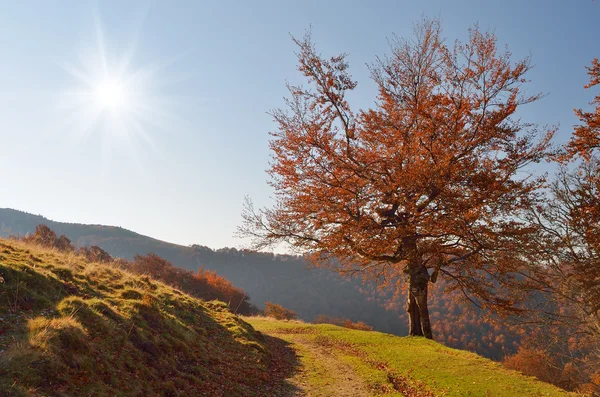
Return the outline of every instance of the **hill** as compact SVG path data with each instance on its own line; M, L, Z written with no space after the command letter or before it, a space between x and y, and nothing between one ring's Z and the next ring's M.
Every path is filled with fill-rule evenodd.
M80 256L10 240L0 240L0 299L9 304L0 306L0 391L7 396L110 396L153 395L256 396L367 396L383 394L393 396L481 395L508 396L562 396L567 394L554 387L505 369L498 364L473 354L448 348L437 343L419 338L399 338L388 334L350 330L330 325L315 325L250 317L240 318L231 314L224 303L216 301L207 302L192 297L146 276L137 276L106 264L88 263Z
M226 304L216 301L209 302L194 298L146 276L137 276L104 264L88 263L75 253L62 253L14 241L0 240L0 348L0 395L23 396L93 395L98 396L166 396L170 395L251 396L274 395L285 389L285 370L273 364L284 348L256 331L244 321L230 313Z

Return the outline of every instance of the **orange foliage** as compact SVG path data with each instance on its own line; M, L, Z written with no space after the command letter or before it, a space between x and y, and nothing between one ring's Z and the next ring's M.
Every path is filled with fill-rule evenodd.
M575 112L582 124L576 127L573 136L567 146L567 152L570 157L581 156L589 160L594 150L600 149L600 94L597 94L591 104L596 106L593 112L585 112L581 109L576 109ZM600 84L600 62L597 58L592 61L591 67L587 67L590 78L590 83L583 87L587 89Z
M525 270L518 254L529 230L526 224L519 222L519 216L530 204L531 195L544 181L522 174L523 166L544 159L553 131L538 135L535 128L513 116L520 106L539 100L539 95L523 96L521 89L530 66L527 58L512 64L511 53L498 51L494 35L471 29L468 43L457 42L451 48L442 41L439 22L427 20L417 26L413 40L393 40L390 55L371 64L371 75L379 90L375 109L353 110L346 95L357 86L349 74L345 54L325 59L316 50L309 35L297 41L299 70L312 86L289 86L288 109L272 112L277 128L270 143L273 159L270 173L277 202L273 209L255 210L248 199L243 213L244 221L238 232L252 238L255 248L263 248L285 240L294 248L308 253L315 264L334 267L344 273L358 273L371 280L405 280L408 284L409 334L432 337L427 301L428 282L443 277L477 304L508 310L514 309L521 299L511 289L519 280L516 273Z
M516 355L509 356L504 359L503 363L507 368L520 371L527 375L534 376L543 381L553 383L560 379L561 372L557 364L547 352L537 349L532 348L520 347Z
M176 267L170 262L153 253L144 256L136 255L133 262L125 261L121 261L121 265L128 270L140 274L145 274L157 280L159 280L176 287L185 292L206 300L212 300L216 299L227 303L231 311L235 313L246 314L255 314L258 310L249 301L249 297L243 290L232 285L229 281L213 272L206 271L201 267L196 274L189 271Z
M530 345L528 340L523 347L522 345L516 354L504 358L503 363L507 368L520 371L527 375L536 377L541 380L558 386L566 390L583 392L591 394L600 392L595 383L596 379L584 356L578 355L573 355L565 357L551 347L551 343L546 343L546 347Z
M351 329L367 331L372 331L374 328L361 321L353 322L349 319L338 318L325 315L318 315L313 322L316 324L330 324Z
M34 234L22 238L23 241L40 245L49 248L55 248L61 251L67 252L68 251L74 251L74 248L69 239L64 235L57 237L56 233L47 226L43 224L36 226Z
M216 271L208 271L201 267L194 276L194 278L203 282L217 291L219 296L215 299L223 300L221 301L228 303L229 307L235 312L237 312L242 304L248 300L249 298L241 288L237 288L228 280L223 277L216 274Z
M265 305L264 316L271 317L280 320L293 320L297 318L297 316L295 312L284 307L278 304L275 304L270 302L266 302Z

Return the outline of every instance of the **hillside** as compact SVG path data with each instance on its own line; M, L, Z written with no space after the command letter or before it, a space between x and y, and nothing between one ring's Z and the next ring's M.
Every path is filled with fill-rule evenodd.
M273 395L285 389L285 368L274 365L273 357L286 353L284 347L254 331L252 327L229 312L225 304L217 301L206 302L192 297L145 276L136 276L103 264L86 263L83 258L71 253L65 254L14 241L0 240L0 348L0 395L56 396L60 395L129 396L205 395L210 396L254 396Z
M104 264L89 263L73 253L62 253L10 240L0 240L0 299L9 304L0 306L0 391L7 396L128 396L132 395L277 396L370 396L375 395L404 396L462 396L466 395L523 396L562 396L567 394L554 387L504 369L498 364L467 352L450 349L431 341L412 338L400 338L376 332L355 331L328 325L316 325L250 317L242 319L231 314L222 302L198 300L146 276L137 276Z

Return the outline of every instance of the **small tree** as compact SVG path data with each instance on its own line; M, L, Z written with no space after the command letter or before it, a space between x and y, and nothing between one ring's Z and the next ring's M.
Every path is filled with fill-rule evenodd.
M59 236L54 242L54 247L61 251L66 252L71 252L75 250L75 249L70 239L69 239L64 235Z
M415 27L415 37L410 40L394 39L391 44L391 55L377 60L371 67L371 75L379 91L375 108L354 112L345 95L357 86L349 74L345 54L326 59L316 52L309 33L303 40L294 40L298 47L299 70L313 87L289 86L291 98L287 100L288 110L275 110L272 114L277 126L270 143L273 159L270 170L276 201L274 208L256 211L248 199L243 214L244 221L239 230L241 235L253 237L254 248L263 248L285 241L297 250L308 253L315 265L333 265L342 273L360 272L365 278L383 281L406 277L410 335L432 336L427 302L428 284L442 274L476 304L510 310L518 300L508 289L518 281L517 273L525 266L518 253L529 228L518 218L531 203L531 195L543 182L524 172L524 167L544 158L553 131L539 134L535 126L520 121L514 114L520 106L538 100L540 95L522 96L521 89L530 66L527 58L512 64L510 52L498 52L494 35L471 29L467 44L457 42L451 48L442 41L439 22L427 20Z
M45 247L54 247L57 237L56 233L52 230L45 224L41 224L36 227L34 234L28 236L23 239L24 241L31 242L38 244Z
M95 245L88 247L82 247L79 249L79 253L84 256L85 256L87 260L91 262L108 263L112 262L113 260L112 256L107 252L100 247Z

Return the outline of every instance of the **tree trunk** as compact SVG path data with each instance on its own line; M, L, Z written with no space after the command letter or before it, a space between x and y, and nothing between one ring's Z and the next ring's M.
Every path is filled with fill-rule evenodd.
M421 264L417 269L410 269L409 278L408 299L407 310L409 318L409 336L424 336L432 340L432 334L428 308L428 286L429 276L426 267Z
M409 336L425 336L426 338L433 339L428 308L428 289L429 275L425 266L424 266L416 248L416 244L407 244L411 249L412 253L409 257L408 269L409 277L408 294L407 309L409 320Z
M409 336L423 336L420 317L419 308L417 304L415 296L409 292L408 296L407 309L408 314L409 318Z

